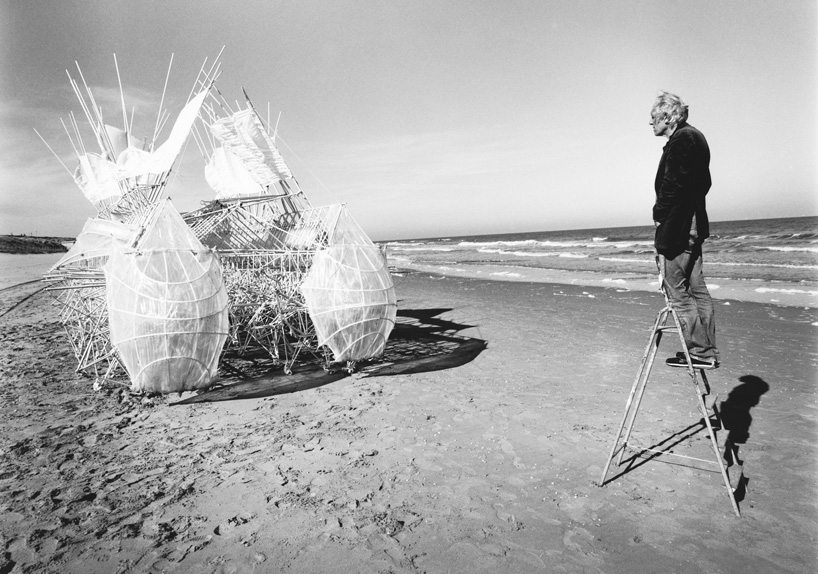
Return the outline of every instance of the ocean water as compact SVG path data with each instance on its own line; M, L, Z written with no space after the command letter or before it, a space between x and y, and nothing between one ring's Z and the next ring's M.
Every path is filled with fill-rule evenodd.
M42 254L16 254L0 253L0 290L27 282L39 280L53 265L57 263L64 254L60 253Z
M390 265L395 269L410 268L443 274L503 280L534 281L614 287L624 289L655 291L658 285L653 246L653 227L641 226L424 239L387 242L386 246ZM704 243L704 271L713 297L797 306L818 307L818 217L802 217L721 222L711 223L711 238ZM40 278L63 254L29 255L0 254L0 289Z
M390 264L397 268L413 268L449 274L483 276L498 279L536 280L542 276L548 281L564 282L567 277L574 283L601 284L638 288L646 282L653 282L656 272L652 226L641 226L407 240L386 243ZM704 271L713 291L727 284L735 298L798 305L818 301L818 216L719 222L711 222L711 237L704 243ZM737 296L738 290L751 296Z

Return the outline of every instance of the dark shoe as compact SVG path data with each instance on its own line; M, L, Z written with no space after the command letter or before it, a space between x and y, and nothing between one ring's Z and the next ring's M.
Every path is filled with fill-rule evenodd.
M701 357L691 354L691 358L706 362L706 363L710 363L716 365L712 368L718 368L720 365L720 361L715 360L711 357ZM676 353L676 357L685 360L685 353L681 351Z
M693 367L703 369L714 369L719 367L719 363L716 362L715 359L704 359L691 356L691 362ZM666 365L673 367L680 367L685 368L689 366L683 352L666 360Z

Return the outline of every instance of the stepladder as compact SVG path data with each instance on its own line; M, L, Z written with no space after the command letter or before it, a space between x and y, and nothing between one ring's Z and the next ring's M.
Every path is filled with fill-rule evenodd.
M628 396L620 425L599 482L600 486L625 475L641 460L652 460L667 456L683 459L682 463L697 468L705 467L712 472L716 467L721 475L731 505L735 515L740 517L740 510L717 438L716 430L721 428L720 418L715 399L711 397L711 390L706 371L717 365L703 366L693 360L685 339L681 321L666 287L663 257L657 256L660 290L664 297L665 305L657 315L635 379ZM690 380L690 388L695 396L701 420L670 437L654 442L652 446L640 446L634 439L634 430L638 412L645 396L652 369L664 334L677 333L684 357L681 367L685 368ZM704 429L708 436L713 458L702 458L674 452L673 446L687 440ZM619 468L626 467L612 479L608 478L614 460Z

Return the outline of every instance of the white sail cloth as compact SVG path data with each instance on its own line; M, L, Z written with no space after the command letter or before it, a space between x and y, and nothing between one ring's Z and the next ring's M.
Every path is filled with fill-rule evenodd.
M114 152L118 154L115 162L94 153L87 153L79 156L79 162L74 175L75 182L92 204L119 199L127 189L122 187L121 182L128 179L167 172L172 166L181 150L198 115L208 90L204 90L186 104L177 119L167 140L153 152L143 150L144 141L128 137L126 133L109 126L103 126ZM123 149L123 143L129 141L129 145Z
M273 140L266 131L252 108L240 111L228 117L219 119L211 125L211 132L221 143L223 147L240 159L245 169L259 186L265 188L279 180L292 178L292 174L275 145Z
M314 324L319 344L328 346L333 353L335 362L361 360L382 355L386 343L395 323L397 307L394 285L388 270L386 258L378 246L374 245L345 209L341 208L332 231L330 246L316 253L310 271L301 287L310 317Z
M243 162L234 154L223 147L217 147L205 167L205 178L209 185L216 193L216 199L222 199L261 194L264 190L245 167Z
M117 179L117 169L116 164L94 153L89 153L79 156L79 162L74 173L75 182L89 201L95 205L112 199L115 201L121 197L123 192Z
M112 158L116 158L130 145L135 145L132 143L136 139L126 131L116 127L105 124L103 126L105 136L110 147L111 155ZM139 140L138 144L144 148L144 140Z
M52 267L51 272L70 267L85 267L96 268L95 263L107 259L113 248L114 243L126 245L135 239L137 231L136 227L113 220L104 220L96 218L87 220L75 243L67 253Z
M117 179L121 180L147 174L158 174L170 170L182 148L199 113L202 104L209 91L204 90L187 103L177 118L168 138L159 148L152 152L148 152L131 145L117 157Z
M217 377L219 355L228 335L228 297L222 278L221 266L214 253L202 246L170 203L166 201L154 213L136 250L127 250L116 244L104 268L111 341L117 350L128 373L134 390L152 393L170 393L209 387Z

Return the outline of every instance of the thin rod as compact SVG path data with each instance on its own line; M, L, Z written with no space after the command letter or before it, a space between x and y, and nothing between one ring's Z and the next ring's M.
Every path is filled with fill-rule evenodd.
M155 139L159 134L163 130L170 116L169 112L166 110L164 110L162 115L161 120L159 123L159 128L155 135Z
M94 111L97 118L97 123L91 120L91 124L96 136L102 152L106 154L111 160L116 161L114 154L114 149L107 132L104 128L104 123L101 110L97 105L94 97L85 79L78 62L75 61L77 68L90 101L92 110Z
M101 153L109 156L111 155L106 148L105 143L102 139L96 126L96 122L95 118L92 114L88 104L85 100L79 88L79 84L70 76L70 73L66 70L70 83L91 127L97 141ZM94 110L95 114L99 116L98 110ZM80 69L80 76L82 79L82 74ZM76 63L79 71L79 65Z
M46 141L36 129L34 130L43 142L57 159L73 179L74 175L67 167Z
M130 147L130 139L128 119L125 103L124 97L124 93L121 80L116 54L114 52L113 56L115 64L116 71L120 93L122 110L124 126L126 133L126 145Z
M60 121L73 148L75 153L78 157L81 155L79 150L78 149L77 145L75 145L73 138L72 138L67 126L62 118L60 118ZM36 133L36 128L35 131Z
M215 84L211 86L211 90L210 94L212 95L213 91L214 91L218 94L219 98L213 97L217 104L229 114L227 115L231 115L234 113L230 105L227 101L225 97L220 91ZM221 98L221 101L218 99Z
M272 137L274 142L277 136L277 131L282 113L280 112L279 112L277 120ZM269 119L268 121L268 126L269 124Z
M226 47L226 45L223 45L216 57L213 64L208 72L207 71L206 77L209 78L213 77L214 71L216 69L220 66L220 58L222 54Z
M153 137L151 143L151 151L153 151L155 142L158 136L160 119L162 115L163 106L165 97L170 74L173 61L174 54L172 52L166 76L162 94L160 101L159 109L157 113L157 118L154 131Z
M192 126L191 134L200 152L203 157L207 158L206 150L203 139L196 124Z

